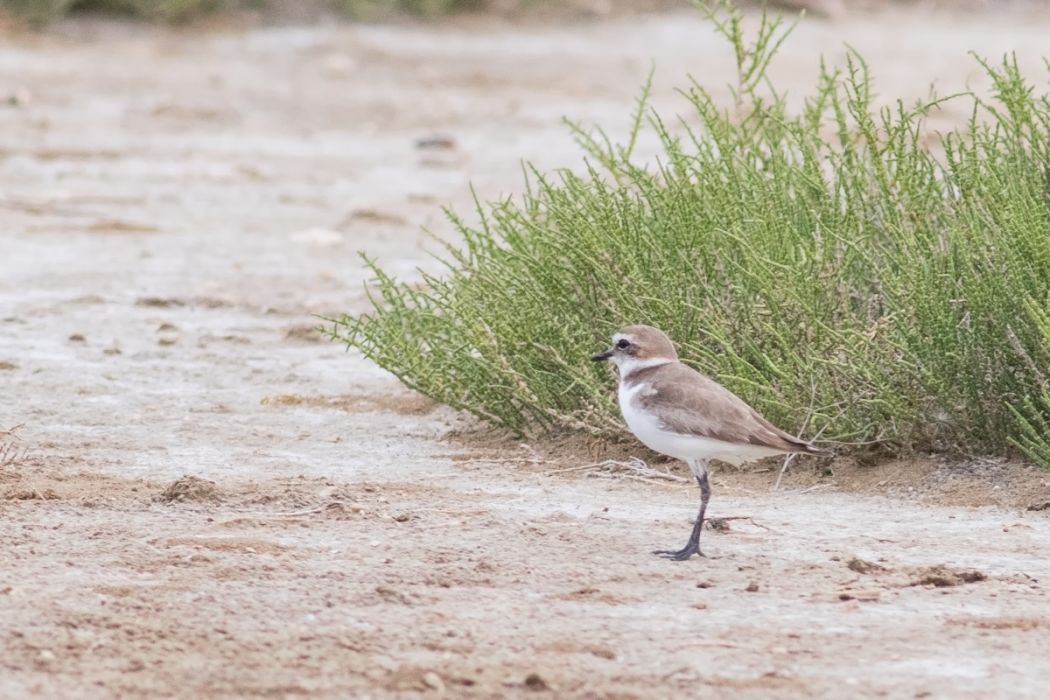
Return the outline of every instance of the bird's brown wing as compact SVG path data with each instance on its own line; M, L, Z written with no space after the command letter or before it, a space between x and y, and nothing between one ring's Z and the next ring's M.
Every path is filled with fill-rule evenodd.
M637 372L631 381L647 381L650 385L650 391L641 393L636 400L647 410L658 416L666 429L676 433L711 438L729 443L761 446L786 452L800 452L819 453L817 449L777 428L737 396L708 377L681 363L675 363Z

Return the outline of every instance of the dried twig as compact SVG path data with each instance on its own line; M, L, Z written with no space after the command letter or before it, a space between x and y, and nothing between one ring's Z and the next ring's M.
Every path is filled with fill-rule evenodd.
M731 516L708 517L705 520L709 527L716 530L728 529L727 522L737 520L744 520L749 522L756 527L772 532L772 528L764 525L754 520L753 516L745 515L734 515Z
M617 474L602 472L595 472L588 474L589 477L604 478L619 478L646 483L659 486L668 486L670 485L662 481L658 481L654 479L638 476L631 474Z
M12 466L18 462L23 460L28 456L29 452L28 448L19 448L17 444L18 438L16 434L25 424L20 424L5 430L0 430L0 436L11 438L11 440L6 442L0 442L0 468Z
M354 502L336 499L311 507L295 511L275 512L263 512L245 513L240 517L246 517L276 519L291 519L320 514L329 511L341 510L356 514L366 510L365 506ZM442 515L454 517L472 516L486 514L487 510L477 508L473 509L454 509L424 508L419 507L410 509L401 515L393 515L385 511L373 511L369 514L403 523L414 515Z
M825 489L831 488L832 484L816 484L811 486L792 493L800 495Z
M807 414L796 436L799 437L806 429L815 412L814 404L816 400L816 381L811 377L811 396L808 409ZM789 467L796 457L796 453L791 453L785 457L773 488L773 492L779 490L782 479Z
M679 476L667 470L655 469L639 458L632 458L627 461L609 460L550 471L546 474L551 475L585 471L589 472L588 476L611 478L624 478L652 483L660 483L656 480L670 481L677 483L689 483L690 480Z
M549 460L544 460L536 458L530 458L518 457L516 458L478 458L456 461L455 465L490 464L543 464L550 463Z
M787 470L797 456L797 453L791 453L786 455L784 459L777 478L773 487L772 491L778 491L782 480Z
M553 470L546 473L549 476L568 473L588 470L597 468L603 463L591 463L589 464L579 465L571 467Z
M782 480L789 466L792 464L799 453L792 453L786 455L772 490L778 492ZM810 407L797 436L798 437L804 432L815 412L812 405L815 400L815 394L816 388L814 383L811 399ZM813 437L811 441L817 441L832 422L828 421ZM838 415L832 420L836 420L844 414L847 408L844 405Z
M0 430L0 435L15 437L15 434L26 424L22 423L5 430Z

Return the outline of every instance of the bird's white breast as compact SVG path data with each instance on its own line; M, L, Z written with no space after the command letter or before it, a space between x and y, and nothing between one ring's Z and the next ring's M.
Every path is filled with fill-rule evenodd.
M735 444L703 436L678 433L667 430L657 415L642 407L638 399L652 394L653 390L647 382L628 383L621 380L618 391L618 400L624 420L631 431L641 442L654 451L686 461L715 459L737 465L776 454L781 451L754 445Z

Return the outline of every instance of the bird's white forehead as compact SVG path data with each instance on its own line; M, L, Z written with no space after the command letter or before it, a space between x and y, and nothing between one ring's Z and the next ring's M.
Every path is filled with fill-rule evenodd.
M615 345L615 343L622 339L626 339L632 342L633 338L631 335L617 332L612 335L612 341Z

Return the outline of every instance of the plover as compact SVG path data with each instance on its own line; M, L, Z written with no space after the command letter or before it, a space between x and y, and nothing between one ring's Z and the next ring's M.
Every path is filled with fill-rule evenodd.
M652 450L685 461L696 478L701 494L700 508L687 544L681 550L658 550L653 553L675 560L686 560L694 554L701 555L699 540L710 493L708 461L717 460L737 465L774 455L791 453L826 454L821 450L777 428L737 396L710 378L680 362L674 346L666 334L651 326L636 325L622 328L612 336L612 348L592 356L593 361L611 361L617 366L619 376L618 401L624 420L633 434Z

